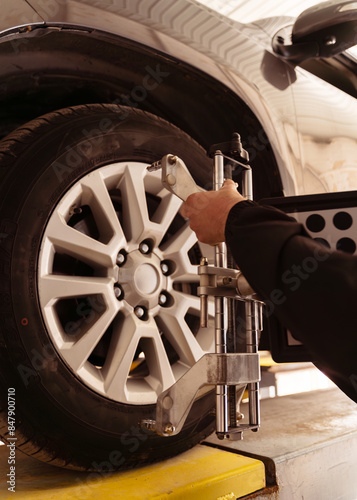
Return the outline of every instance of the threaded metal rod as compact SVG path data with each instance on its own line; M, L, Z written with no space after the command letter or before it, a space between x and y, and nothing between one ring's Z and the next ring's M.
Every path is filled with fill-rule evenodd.
M227 333L226 326L227 300L223 297L215 297L215 347L216 353L227 353ZM227 433L229 425L228 396L228 385L216 385L216 427L217 433ZM219 190L222 186L224 182L224 158L221 152L217 151L214 157L214 172L213 185L215 190ZM226 247L225 243L221 243L215 246L215 267L226 267Z

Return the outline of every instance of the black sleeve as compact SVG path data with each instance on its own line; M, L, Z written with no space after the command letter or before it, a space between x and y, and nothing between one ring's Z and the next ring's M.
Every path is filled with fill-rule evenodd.
M357 257L338 251L331 251L308 236L303 226L294 219L274 208L261 206L249 201L244 201L235 205L230 211L225 228L226 241L238 266L252 287L267 301L282 324L290 330L294 337L303 343L311 353L315 364L351 398L357 402Z

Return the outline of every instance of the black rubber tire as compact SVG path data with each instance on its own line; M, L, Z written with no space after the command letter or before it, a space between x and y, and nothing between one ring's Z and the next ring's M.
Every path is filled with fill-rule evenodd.
M148 113L119 106L98 104L69 108L54 112L37 119L14 131L0 143L1 207L0 238L0 391L0 427L4 439L8 439L7 402L8 388L14 388L16 401L16 445L18 449L41 460L58 466L81 470L98 470L102 472L127 468L167 458L192 447L213 431L213 399L212 392L195 402L182 432L176 436L165 438L144 430L139 425L140 419L154 419L155 405L133 405L117 403L94 392L74 376L53 347L41 315L37 292L37 262L41 237L50 214L67 189L89 171L116 161L133 160L151 163L169 152L176 154L195 167L196 180L202 185L209 183L209 161L201 147L189 137L169 123ZM59 171L52 166L71 150L75 153L86 151L78 162ZM84 134L82 130L90 130L91 134Z

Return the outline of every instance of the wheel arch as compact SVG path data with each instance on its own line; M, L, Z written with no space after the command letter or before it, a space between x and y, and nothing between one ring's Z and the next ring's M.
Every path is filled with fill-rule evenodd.
M252 167L255 172L256 199L267 196L280 196L282 192L282 183L277 162L270 144L258 119L241 98L221 82L192 66L151 48L124 38L88 28L72 26L47 26L32 26L31 31L3 38L0 48L0 77L2 82L0 86L0 136L4 136L13 129L32 119L54 110L71 106L98 102L123 104L149 111L171 122L189 134L206 149L213 143L226 141L234 131L241 133L244 146L251 152Z

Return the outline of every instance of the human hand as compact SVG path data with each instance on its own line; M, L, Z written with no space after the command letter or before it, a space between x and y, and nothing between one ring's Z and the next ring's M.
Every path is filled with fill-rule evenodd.
M225 240L225 226L230 209L237 203L246 199L236 190L236 183L231 180L226 180L221 189L217 191L201 192L190 195L182 206L180 211L181 215L190 219L190 227L196 234L199 241L212 245L217 244Z

